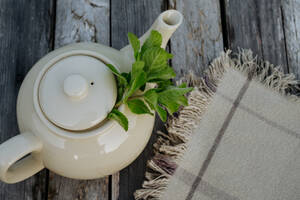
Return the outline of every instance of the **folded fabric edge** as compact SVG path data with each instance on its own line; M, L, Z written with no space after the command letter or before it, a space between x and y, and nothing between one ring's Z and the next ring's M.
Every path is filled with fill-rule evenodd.
M284 74L278 66L276 67L268 62L260 61L253 54L251 50L245 50L241 49L238 53L232 54L230 50L221 53L219 57L213 60L209 67L205 72L203 77L197 77L192 73L190 73L180 80L178 84L185 82L190 86L196 87L188 96L189 105L183 108L174 115L170 116L166 125L167 133L158 132L158 138L154 145L154 156L147 162L147 169L144 182L141 189L137 190L134 194L135 200L146 199L159 199L162 195L168 184L169 179L174 173L177 167L177 163L182 157L187 147L188 142L193 130L200 121L215 93L219 82L227 68L233 68L261 83L266 87L276 91L285 96L292 101L300 102L300 98L293 94L299 94L300 90L298 81L293 74Z

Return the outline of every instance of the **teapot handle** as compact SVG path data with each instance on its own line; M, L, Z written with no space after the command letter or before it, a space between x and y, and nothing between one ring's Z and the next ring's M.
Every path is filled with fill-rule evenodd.
M33 175L38 172L44 168L44 166L41 159L37 158L35 153L40 152L43 146L41 141L36 138L32 133L27 132L16 136L8 140L0 145L0 180L7 183L15 183L23 180Z

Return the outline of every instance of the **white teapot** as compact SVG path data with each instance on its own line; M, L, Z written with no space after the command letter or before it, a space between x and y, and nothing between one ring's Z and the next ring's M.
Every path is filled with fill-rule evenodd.
M127 106L123 105L118 108L127 116L129 123L129 128L127 132L115 121L107 120L107 115L114 106L117 95L117 90L114 76L105 64L112 64L122 72L130 71L133 60L132 48L128 45L119 51L109 47L93 43L77 43L60 48L50 53L38 61L32 68L25 78L20 89L17 101L17 115L18 123L21 134L14 137L0 145L0 180L9 183L19 182L33 175L46 167L57 174L74 179L96 179L117 172L131 163L142 151L146 145L152 132L155 118L149 115L136 115L130 112ZM183 17L178 11L169 10L162 13L153 24L149 31L140 38L141 44L146 39L152 29L159 31L163 36L162 48L164 48L172 34L181 23Z

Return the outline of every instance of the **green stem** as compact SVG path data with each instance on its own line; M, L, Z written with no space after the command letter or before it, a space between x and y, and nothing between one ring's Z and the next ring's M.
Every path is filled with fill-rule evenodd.
M132 96L127 99L130 100L143 97L143 95L135 95L137 96Z
M124 101L120 101L116 104L115 104L114 108L118 108L123 102Z

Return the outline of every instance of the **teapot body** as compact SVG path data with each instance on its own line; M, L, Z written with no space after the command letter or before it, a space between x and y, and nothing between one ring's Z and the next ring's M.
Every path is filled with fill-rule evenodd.
M124 104L118 108L128 119L129 127L127 132L116 122L105 118L114 106L117 90L113 75L104 64L111 64L122 72L131 72L131 66L134 60L131 46L127 46L119 51L103 45L92 43L78 43L63 47L51 52L37 62L28 73L21 86L17 101L17 113L18 125L21 133L0 145L0 180L9 183L15 183L23 180L33 175L45 167L58 174L67 177L77 179L96 179L117 172L131 163L144 149L152 133L155 117L150 115L135 115ZM139 39L142 45L152 30L156 30L162 34L162 48L164 48L172 34L182 22L183 17L178 11L168 10L159 15L157 19L148 31ZM87 74L92 75L100 84L90 89L86 78ZM102 86L101 90L95 90L98 86ZM79 99L81 103L73 103ZM73 60L66 65L67 60ZM55 76L62 77L65 79L59 79ZM75 62L72 56L77 57ZM81 113L76 115L69 113Z
M152 132L154 121L154 117L150 115L133 115L125 105L121 106L122 112L128 117L129 123L129 130L127 132L115 122L110 120L106 121L100 126L93 129L79 132L72 132L59 128L47 120L43 114L38 104L37 85L43 73L50 64L64 57L79 54L83 54L95 57L103 62L112 64L119 68L120 72L126 72L130 70L131 60L127 57L123 56L122 52L102 45L91 43L77 43L60 48L50 53L34 65L24 80L20 89L17 102L17 115L19 128L21 132L31 132L41 141L43 146L40 151L33 152L32 156L36 159L42 160L43 165L47 168L56 173L70 178L83 179L92 179L102 177L116 172L125 167L130 163L141 153L148 141Z

